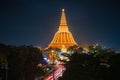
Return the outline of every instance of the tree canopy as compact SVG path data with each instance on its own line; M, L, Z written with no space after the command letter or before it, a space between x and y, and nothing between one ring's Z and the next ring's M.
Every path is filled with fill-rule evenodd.
M85 54L84 53L80 54L77 52L73 54L70 58L70 60L67 64L66 62L66 71L64 73L62 78L59 79L62 80L113 80L118 79L116 80L120 79L118 72L119 74L120 72L119 68L120 66L120 54L116 54L114 51L107 49L106 50L101 48L101 47L92 48L91 46L90 50L91 49L89 53Z
M8 66L8 68L5 72L7 71L8 73L8 78L6 79L11 80L34 80L37 75L38 71L40 73L42 73L38 75L40 76L44 75L42 67L41 69L36 66L40 63L43 64L44 64L42 53L42 51L32 46L12 46L8 45L0 44L0 62L1 66L3 64L8 64L7 68Z

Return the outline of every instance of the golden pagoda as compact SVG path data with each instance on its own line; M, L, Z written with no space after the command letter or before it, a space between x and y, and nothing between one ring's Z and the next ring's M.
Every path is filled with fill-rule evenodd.
M77 45L77 44L72 35L68 28L66 19L65 14L64 8L63 10L62 8L62 13L60 23L59 29L58 30L55 34L52 41L51 42L48 46L48 48L58 48L62 49L63 45L65 48L71 47L69 46Z

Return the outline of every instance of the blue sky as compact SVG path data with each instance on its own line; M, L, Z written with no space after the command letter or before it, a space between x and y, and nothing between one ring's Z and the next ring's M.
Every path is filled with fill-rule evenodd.
M49 44L53 37L59 26L61 13L61 9L64 8L65 10L67 21L69 28L73 35L77 43L81 45L82 44L86 43L90 44L97 43L101 44L103 46L107 47L120 49L120 35L119 37L120 31L120 9L119 0L4 0L0 2L0 21L1 19L0 26L0 43L3 43L13 45L38 45L43 47L47 47L48 43Z

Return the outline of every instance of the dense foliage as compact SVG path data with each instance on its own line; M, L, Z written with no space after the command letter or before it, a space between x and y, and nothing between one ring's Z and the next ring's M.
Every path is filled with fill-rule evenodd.
M120 71L120 54L115 53L113 50L107 49L103 49L99 46L94 48L95 47L90 46L90 52L88 53L80 53L77 51L70 57L70 61L65 65L66 67L66 72L65 70L63 77L59 80L118 80L120 79L119 75Z
M120 54L114 53L116 52L110 49L102 49L102 47L100 46L91 46L93 45L89 46L89 52L85 54L82 47L78 48L75 46L69 48L69 50L73 51L74 53L70 56L70 61L65 64L66 70L60 80L118 80L120 79L119 75L120 71ZM12 46L1 44L0 45L0 80L33 80L37 77L38 77L46 75L45 72L46 69L45 68L46 64L44 60L43 61L42 51L32 46L21 46L15 47L17 46ZM39 68L38 66L39 63ZM51 67L50 68L51 70Z
M14 46L10 46L2 44L0 44L0 67L1 65L0 72L0 77L2 76L3 78L7 78L7 80L34 80L35 78L36 77L44 75L44 73L42 67L37 67L37 65L41 63L42 64L44 64L43 59L42 52L38 49L32 46L20 46L18 47ZM2 73L3 71L4 73L4 74Z

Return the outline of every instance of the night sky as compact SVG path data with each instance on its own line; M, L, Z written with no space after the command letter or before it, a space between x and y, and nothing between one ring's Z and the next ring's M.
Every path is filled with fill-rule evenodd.
M51 41L55 33L58 29L60 21L61 13L61 9L64 8L65 10L68 25L69 29L72 33L77 43L81 45L81 44L88 43L88 44L97 43L108 48L115 48L120 49L120 4L119 0L1 0L0 3L0 43L1 43L20 46L21 45L38 45L43 47L47 47L47 46Z

